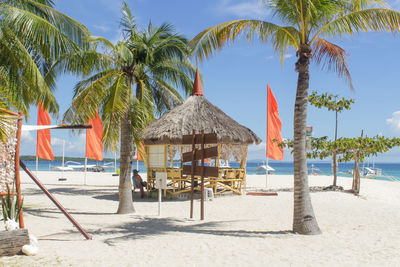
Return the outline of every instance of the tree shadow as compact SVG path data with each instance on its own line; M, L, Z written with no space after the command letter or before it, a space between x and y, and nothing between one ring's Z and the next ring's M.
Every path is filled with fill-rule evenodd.
M24 212L28 214L40 217L49 218L58 218L55 216L51 216L54 215L60 215L64 216L64 214L57 208L50 208L46 209L38 208L24 208ZM72 211L68 211L69 214L74 215L113 215L117 213L105 212L86 212Z
M107 234L120 235L116 237L106 238L103 242L111 246L116 242L133 239L139 239L173 233L186 233L203 234L221 236L241 237L246 238L263 238L276 235L288 235L294 233L290 230L270 231L232 230L226 229L215 229L223 227L224 224L237 221L204 222L188 225L183 224L188 221L172 218L144 218L139 221L131 223L125 223L120 225L116 225L112 228L104 228L100 230L89 233L95 236Z

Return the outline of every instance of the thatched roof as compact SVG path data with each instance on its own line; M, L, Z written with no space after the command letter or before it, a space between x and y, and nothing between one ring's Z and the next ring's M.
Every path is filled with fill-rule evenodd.
M191 134L194 129L198 134L202 129L206 133L216 132L219 143L228 144L258 144L262 141L252 131L236 122L217 107L213 105L202 95L191 95L185 102L171 110L158 119L148 125L142 136L144 144L180 144L183 135Z

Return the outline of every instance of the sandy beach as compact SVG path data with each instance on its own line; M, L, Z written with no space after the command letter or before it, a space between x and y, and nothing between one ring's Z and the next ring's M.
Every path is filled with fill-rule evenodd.
M118 197L117 190L118 178L108 173L88 173L85 187L83 173L63 173L68 181L58 182L61 173L49 172L39 172L39 178L61 203L94 239L87 241L28 177L22 172L22 188L25 201L24 217L26 228L39 239L39 255L33 257L23 256L4 257L0 259L0 266L322 266L400 266L400 183L365 179L361 180L361 192L359 196L341 192L317 192L311 194L314 209L322 234L314 236L304 236L291 233L293 205L293 193L279 190L292 187L293 175L269 175L268 188L278 190L278 196L242 196L234 195L218 197L205 203L205 221L199 221L199 201L195 200L195 219L189 219L189 200L167 200L162 203L162 217L157 216L157 199L141 199L137 189L134 195L135 214L117 215ZM332 178L327 176L312 176L310 180L310 186L325 186L331 183ZM248 175L248 187L265 187L265 176ZM348 190L351 186L351 178L339 178L338 184Z

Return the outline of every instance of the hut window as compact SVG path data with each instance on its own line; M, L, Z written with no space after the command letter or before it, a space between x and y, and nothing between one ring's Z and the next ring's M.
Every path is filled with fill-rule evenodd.
M163 145L152 145L150 146L149 147L149 167L152 168L165 168L165 146Z

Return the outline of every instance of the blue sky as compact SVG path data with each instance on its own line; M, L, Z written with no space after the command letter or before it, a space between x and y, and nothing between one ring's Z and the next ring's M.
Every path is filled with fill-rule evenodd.
M203 90L207 98L235 120L253 130L261 139L265 140L266 102L266 87L270 85L278 103L280 116L283 125L282 136L287 139L293 137L293 112L297 79L297 73L293 70L296 60L295 51L288 51L282 67L279 58L268 43L261 43L256 40L250 44L244 39L223 49L212 58L198 65L204 80ZM355 137L360 135L362 128L369 137L379 134L390 137L400 137L400 36L387 33L369 33L331 41L339 45L349 53L348 60L355 90L351 91L345 82L332 73L321 71L318 66L312 65L310 72L310 90L316 90L321 93L326 92L346 97L354 98L356 102L350 111L344 111L340 116L338 136ZM186 0L128 0L127 2L136 18L137 25L142 28L146 27L150 20L157 26L164 22L173 24L178 32L190 39L203 30L222 22L240 18L251 18L271 20L271 12L256 0L204 0L200 1ZM93 35L103 36L115 42L120 38L119 24L121 2L113 0L60 0L55 2L57 9L87 26ZM62 155L62 140L66 140L66 156L84 156L85 136L72 133L52 130L53 148L55 155ZM326 136L333 137L334 129L334 113L309 107L308 112L308 124L314 127L314 136ZM72 98L72 89L79 78L67 75L59 78L55 95L60 105L60 117L69 106ZM21 155L35 155L36 132L23 133ZM400 162L400 149L396 149L378 157L377 162ZM265 143L249 148L249 159L263 159L265 154ZM32 107L28 124L37 124L36 109ZM396 10L400 10L400 0L388 2ZM284 161L291 160L290 153L285 153ZM106 157L113 154L106 152Z

